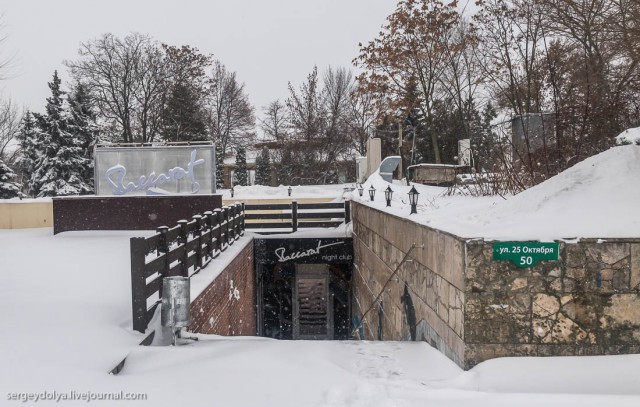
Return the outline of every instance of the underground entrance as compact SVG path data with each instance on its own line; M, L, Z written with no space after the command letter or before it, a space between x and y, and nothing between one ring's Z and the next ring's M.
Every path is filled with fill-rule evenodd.
M351 292L351 279L353 263L353 246L351 238L287 238L266 236L255 240L255 256L257 311L257 326L259 335L279 339L346 339L350 338Z

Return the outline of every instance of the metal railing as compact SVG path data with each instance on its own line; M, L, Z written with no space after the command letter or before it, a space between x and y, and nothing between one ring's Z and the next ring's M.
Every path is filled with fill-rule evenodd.
M194 215L190 221L182 220L175 226L170 228L165 226L157 228L156 234L148 238L135 237L130 239L132 291L133 329L140 332L144 332L160 300L148 302L157 294L162 297L162 281L164 277L173 276L189 277L197 273L244 234L244 204L238 204L208 211L201 215Z
M304 228L323 228L336 227L342 224L350 222L350 201L335 203L300 203L293 201L289 204L245 204L245 229L254 230L259 233L273 233L294 232Z

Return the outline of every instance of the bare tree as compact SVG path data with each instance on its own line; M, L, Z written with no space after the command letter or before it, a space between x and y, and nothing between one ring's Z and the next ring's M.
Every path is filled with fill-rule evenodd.
M287 122L286 107L279 100L275 100L263 108L264 118L260 119L260 126L265 136L277 141L280 141L287 137Z
M290 124L292 132L292 138L309 142L316 140L322 135L325 122L325 112L323 102L324 95L318 80L317 66L312 71L307 77L306 82L302 84L298 92L290 82L288 85L290 95L286 102Z
M428 126L433 119L435 105L445 96L439 88L440 80L444 75L452 58L450 53L460 48L449 43L454 37L450 36L451 31L459 25L460 19L455 3L445 4L438 0L404 0L399 2L396 11L388 17L388 23L377 38L365 46L361 46L360 55L353 61L356 65L364 68L365 72L358 77L362 91L375 94L378 99L384 101L385 107L392 112L404 111L401 122L412 109L419 109ZM441 153L436 132L431 132L431 143L436 164L441 162Z
M353 87L349 99L349 110L347 118L347 124L348 132L352 145L359 154L363 156L366 155L366 144L368 139L371 138L378 115L373 95L369 93L363 92Z
M212 83L209 94L209 121L210 129L213 139L221 145L223 153L227 152L229 148L246 147L255 139L255 121L254 110L244 89L244 84L239 83L236 78L236 73L227 71L224 65L219 61L215 61L212 73Z
M78 52L80 57L78 60L65 62L77 82L82 83L87 87L99 111L101 121L106 122L105 128L113 128L123 142L148 142L153 140L158 130L158 116L161 111L162 96L165 89L162 85L168 77L158 45L148 36L136 33L129 34L123 40L109 33L94 40L82 43Z
M0 14L0 81L8 79L10 69L13 61L13 57L8 55L7 55L5 46L3 45L7 39L7 35L3 33L5 26L3 19L3 14Z
M20 125L23 115L17 106L9 99L4 101L0 102L0 159L8 163L12 163L17 151L16 137L20 131Z

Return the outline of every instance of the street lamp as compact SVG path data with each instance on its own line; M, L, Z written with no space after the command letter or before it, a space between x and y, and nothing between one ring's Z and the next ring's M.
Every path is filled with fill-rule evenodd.
M412 186L412 187L408 194L411 207L411 211L410 214L417 214L417 202L419 193L415 188L415 186Z
M370 200L373 201L374 201L375 193L376 191L372 184L369 190L368 189Z
M363 195L364 189L362 185L363 184L360 184L357 189L358 189L359 195L361 198Z
M386 206L389 207L391 206L391 201L393 193L393 190L392 190L389 185L385 191L384 190L386 202Z
M288 196L291 196L292 191L292 187L290 185L287 190L288 192Z

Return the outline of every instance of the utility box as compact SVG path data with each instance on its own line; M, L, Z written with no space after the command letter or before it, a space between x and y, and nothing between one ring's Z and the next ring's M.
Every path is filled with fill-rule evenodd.
M190 321L190 279L187 277L175 276L173 277L164 277L163 282L161 313L161 325L164 327L170 327L173 329L180 329L188 326Z

